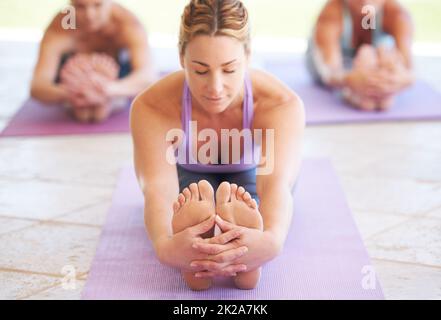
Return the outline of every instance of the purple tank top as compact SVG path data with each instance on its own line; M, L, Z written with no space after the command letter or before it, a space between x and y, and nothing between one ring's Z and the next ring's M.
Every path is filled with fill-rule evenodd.
M253 97L251 81L247 74L244 85L245 91L243 105L243 129L250 129L252 142L249 148L244 147L244 152L242 155L239 163L225 164L203 164L198 162L194 159L191 144L192 139L190 127L192 108L191 93L185 80L184 85L182 101L182 114L181 112L182 128L185 132L183 151L185 149L186 161L180 161L178 156L178 165L187 170L196 172L207 173L231 173L244 171L252 169L257 166L258 161L255 161L254 153L255 154L260 156L260 146L254 146L254 141L251 130L253 117ZM245 164L245 159L247 160Z

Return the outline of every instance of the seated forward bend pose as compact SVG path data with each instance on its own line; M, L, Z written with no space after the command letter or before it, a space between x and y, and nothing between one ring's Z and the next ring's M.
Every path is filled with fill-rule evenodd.
M393 103L395 95L413 82L411 49L412 41L413 27L410 15L396 0L329 0L321 11L310 39L307 54L307 61L309 69L315 80L328 87L341 89L342 96L350 104L357 108L364 110L384 110L389 108Z
M289 229L293 209L291 192L298 173L301 157L301 144L304 126L304 113L302 101L282 82L265 72L249 69L250 41L248 13L240 0L192 0L185 8L181 22L179 48L182 70L165 77L138 96L132 106L131 121L136 173L145 198L145 225L159 260L164 264L180 269L188 286L196 291L211 287L213 276L233 276L237 288L252 289L258 284L261 266L278 255L282 249ZM261 160L245 161L250 154L250 148L222 142L221 135L225 132L248 132L256 142L254 132L262 132L261 144L253 145ZM178 152L177 165L168 158ZM213 233L216 224L221 230L220 234ZM266 163L273 161L273 166L264 167L263 158ZM170 134L177 131L186 134L182 136ZM212 148L207 152L206 147L209 142ZM230 154L237 155L232 161Z
M60 13L54 18L45 32L40 47L40 51L31 86L31 96L41 101L53 104L60 104L66 106L76 119L82 122L103 121L113 112L127 104L127 99L134 97L152 83L155 76L152 68L147 37L145 30L134 14L110 0L71 0L73 11L65 11L72 15L68 20L65 13Z

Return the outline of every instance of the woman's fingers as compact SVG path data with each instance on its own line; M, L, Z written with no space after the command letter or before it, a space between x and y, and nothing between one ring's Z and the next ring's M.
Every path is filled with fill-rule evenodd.
M207 260L198 260L191 263L191 268L198 268L203 270L214 271L220 270L221 268L225 267L225 264L228 264L241 257L248 251L248 248L244 246L238 248L229 250L221 253L217 255L208 257Z
M241 236L243 232L241 228L236 227L236 228L230 230L226 232L213 237L207 240L208 243L213 244L226 244L235 239L240 237Z
M237 228L237 225L234 224L226 221L222 219L219 215L216 215L216 223L222 231L224 233L230 230Z
M246 265L239 264L237 265L232 265L225 267L225 268L218 271L200 271L195 273L195 277L200 278L210 278L216 276L221 276L228 277L235 276L238 274L237 273L246 271L247 268Z
M193 236L198 236L207 232L213 227L215 223L215 219L214 215L212 216L211 216L207 219L199 224L189 228L188 229Z
M216 255L227 250L233 249L236 248L236 245L232 243L230 244L213 244L203 241L198 241L193 244L193 248L197 250L202 253L204 253L210 255ZM210 239L206 239L204 240L208 240Z
M210 257L211 260L221 263L230 262L234 261L239 258L243 256L244 254L248 252L248 248L245 246L241 246L241 247L234 249L228 250L214 256Z

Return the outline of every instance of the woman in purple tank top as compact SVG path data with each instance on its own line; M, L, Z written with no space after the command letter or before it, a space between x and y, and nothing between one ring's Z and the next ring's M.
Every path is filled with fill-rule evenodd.
M237 289L251 289L258 285L262 266L280 253L289 230L292 213L292 189L296 181L301 161L301 146L304 127L304 114L303 105L299 97L275 77L262 71L253 70L248 67L250 56L250 37L248 12L240 0L191 0L183 12L180 31L179 51L182 70L166 76L137 97L132 106L131 121L136 173L145 198L144 216L147 232L158 258L163 264L180 269L187 285L195 291L210 288L215 276L232 277ZM215 225L221 232L215 233Z

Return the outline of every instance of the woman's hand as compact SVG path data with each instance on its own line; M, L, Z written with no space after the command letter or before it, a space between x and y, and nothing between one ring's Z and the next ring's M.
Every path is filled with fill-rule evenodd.
M249 271L256 269L274 258L279 254L281 246L278 245L273 234L268 231L264 231L238 226L223 220L218 216L216 216L216 223L224 233L209 239L201 239L194 244L200 254L210 255L204 259L197 259L191 263L201 270L195 274L198 277L213 277L225 274L225 268L223 262L225 255L225 247L230 249L244 247L248 248L248 252L241 257L237 257L229 261L241 265L245 265L247 269L238 272ZM232 232L241 235L226 243L225 241L229 238L224 236Z
M155 249L158 257L161 263L189 272L195 272L202 271L203 268L196 266L190 266L191 262L195 260L205 260L210 258L209 254L198 251L192 246L204 240L199 236L210 230L215 225L215 218L214 216L197 225L186 229L169 237L165 237L158 239L155 243ZM224 233L219 242L218 247L222 252L218 257L219 261L222 260L221 264L223 269L219 274L226 276L233 276L238 272L243 271L243 265L237 264L231 264L237 259L244 255L247 250L245 246L232 246L227 244L242 235L241 230L231 230L230 232Z
M62 86L65 87L68 93L68 100L72 106L79 108L105 104L110 99L108 89L113 81L117 79L119 71L119 67L112 57L102 54L95 54L89 55L83 54L79 54L69 59L61 71L61 78Z
M384 85L381 78L379 77L377 69L365 69L357 68L352 70L345 76L345 84L343 87L348 89L356 95L371 99L377 99L381 97L386 94L384 91Z

